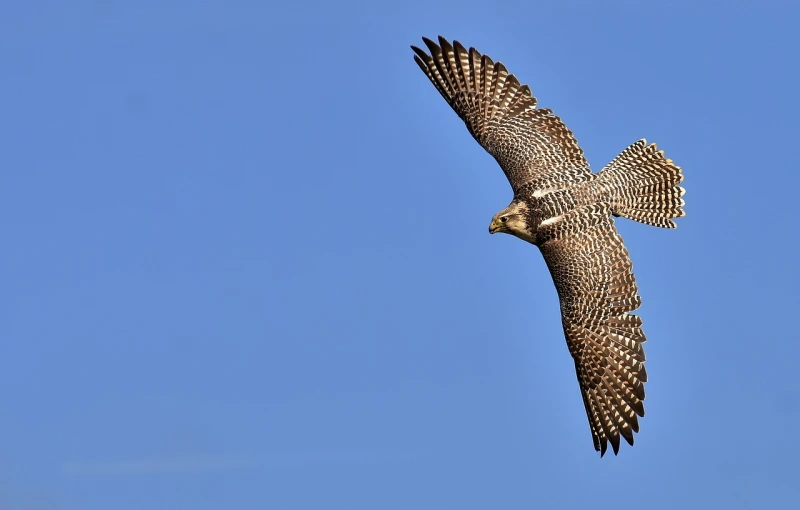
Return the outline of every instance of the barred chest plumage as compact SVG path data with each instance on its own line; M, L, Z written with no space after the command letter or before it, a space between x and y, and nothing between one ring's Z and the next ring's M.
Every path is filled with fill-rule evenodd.
M595 178L576 184L572 184L567 187L527 187L520 190L517 194L517 199L525 203L528 211L528 228L531 239L524 239L536 245L540 245L544 240L540 234L545 228L565 219L573 212L591 205L608 201L604 190Z

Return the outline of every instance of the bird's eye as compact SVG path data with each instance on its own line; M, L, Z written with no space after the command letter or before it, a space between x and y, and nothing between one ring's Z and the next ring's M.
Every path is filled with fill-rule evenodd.
M500 218L500 219L502 223L506 223L508 218L507 216L504 216Z

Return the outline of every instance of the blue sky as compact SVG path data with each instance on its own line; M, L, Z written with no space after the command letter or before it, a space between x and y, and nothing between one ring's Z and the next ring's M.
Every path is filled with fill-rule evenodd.
M786 507L800 497L796 476L800 390L797 374L797 228L798 8L787 2L744 7L708 2L495 2L311 3L268 7L266 2L96 2L9 2L0 18L0 45L4 71L0 86L0 220L2 227L0 314L0 507L24 510L221 508L418 510L506 508L617 508L625 501L656 509ZM573 129L595 171L639 137L654 141L684 169L688 215L673 232L619 220L640 286L648 358L647 413L635 446L601 459L595 452L561 328L557 296L538 250L510 236L488 236L488 221L511 200L510 188L492 158L480 148L413 62L409 45L442 33L501 60Z

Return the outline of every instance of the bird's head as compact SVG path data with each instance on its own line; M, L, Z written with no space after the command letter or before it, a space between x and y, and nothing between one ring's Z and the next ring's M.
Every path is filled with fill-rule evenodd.
M533 234L528 227L528 207L523 201L513 200L510 205L503 210L499 212L493 217L489 227L490 234L499 233L507 233L513 235L529 242L533 242Z

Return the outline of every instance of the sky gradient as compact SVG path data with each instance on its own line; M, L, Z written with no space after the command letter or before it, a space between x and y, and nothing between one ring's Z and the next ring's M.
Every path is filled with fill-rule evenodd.
M9 2L0 18L0 50L5 65L0 87L0 289L0 508L18 510L265 509L288 510L457 510L555 508L787 508L800 498L797 480L800 339L790 320L797 315L797 229L798 8L787 2L735 8L719 2L509 2L295 3L271 8L264 2L96 2ZM650 382L636 445L601 459L595 452L561 325L555 288L537 249L515 238L487 234L489 219L512 199L509 183L413 62L410 45L441 34L499 59L574 131L595 172L639 137L654 141L684 170L687 214L674 232L618 220L640 287Z

